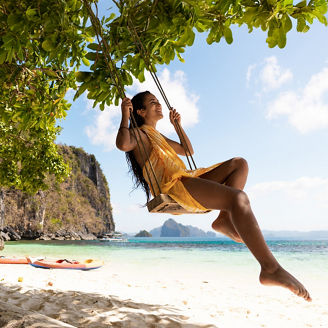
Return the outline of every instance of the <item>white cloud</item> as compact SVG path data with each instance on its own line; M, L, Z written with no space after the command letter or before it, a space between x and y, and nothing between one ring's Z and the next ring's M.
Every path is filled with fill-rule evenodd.
M328 207L328 178L314 177L301 177L292 181L274 181L259 183L248 188L247 192L251 201L255 213L264 229L272 229L277 230L281 229L294 230L307 230L328 229L327 211Z
M293 79L293 75L289 69L284 69L279 66L277 58L274 56L272 56L265 59L265 64L263 68L260 73L260 79L263 85L264 91L268 91L279 88L280 87L287 82Z
M302 177L292 181L278 181L266 182L257 184L250 188L249 192L255 195L259 195L268 194L274 192L279 192L283 198L286 196L291 199L298 200L304 200L312 198L318 201L323 203L323 205L328 207L328 178L310 177Z
M293 74L289 69L285 69L280 66L276 57L272 56L264 59L263 63L249 65L248 67L246 76L247 86L249 86L251 81L256 85L259 85L261 92L266 92L274 90L279 88L286 83L293 79ZM252 72L257 71L256 75Z
M158 78L171 105L173 107L181 114L181 123L184 128L194 126L198 121L198 116L199 110L197 106L198 96L188 91L186 74L182 70L177 71L172 75L169 70L166 68L158 74ZM137 80L134 81L134 85L128 90L134 93L148 90L155 95L162 105L164 117L158 124L157 127L162 133L169 134L175 131L169 120L169 112L167 107L150 74L148 71L145 75L146 81L141 83Z
M273 103L269 104L268 107L267 118L272 119L281 116L287 116L289 123L302 133L307 133L316 130L328 127L328 105L325 97L328 90L328 68L326 67L320 72L312 76L306 85L303 90L285 92L280 94Z
M249 65L247 69L246 79L247 81L247 86L248 86L251 80L252 73L256 67L258 65L256 64L251 64L253 65Z
M103 145L106 151L112 150L115 146L116 137L121 113L119 107L115 106L105 106L104 111L100 111L98 106L94 109L91 110L96 112L94 119L94 124L87 126L85 129L87 136L91 139L92 144L99 145ZM88 107L91 108L92 102L88 100Z
M164 90L171 104L181 115L182 125L184 128L192 126L198 122L198 114L199 110L197 106L198 96L187 91L187 79L184 71L176 71L172 77L169 69L164 69L158 76ZM89 110L95 111L94 123L87 126L85 130L92 143L96 145L104 145L105 151L109 151L115 148L115 142L118 128L120 123L121 113L120 106L105 106L104 111L100 111L98 105L95 109L91 109L93 101L87 100ZM175 131L169 120L169 114L166 106L149 73L145 73L146 81L142 83L136 80L132 86L128 88L127 96L131 98L133 94L147 90L151 92L158 98L161 103L163 108L164 118L159 122L157 127L162 133L169 134Z

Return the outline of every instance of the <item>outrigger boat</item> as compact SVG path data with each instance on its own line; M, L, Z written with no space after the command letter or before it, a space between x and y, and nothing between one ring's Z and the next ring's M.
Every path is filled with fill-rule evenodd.
M26 257L12 257L0 256L0 264L28 264L28 261Z
M63 259L33 259L28 257L27 260L29 264L33 266L38 268L51 269L66 269L85 270L89 270L96 269L102 266L103 266L104 262L99 260L89 259L82 261Z

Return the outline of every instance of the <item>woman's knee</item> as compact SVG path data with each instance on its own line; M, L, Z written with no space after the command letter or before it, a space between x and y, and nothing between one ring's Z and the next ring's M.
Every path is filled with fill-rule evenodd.
M232 210L236 208L246 208L250 206L250 202L248 196L244 191L240 190L238 190L234 195L232 199L232 202L230 210Z
M230 161L232 161L232 165L237 169L241 169L247 172L248 174L249 167L248 169L248 164L247 160L241 157L235 157Z

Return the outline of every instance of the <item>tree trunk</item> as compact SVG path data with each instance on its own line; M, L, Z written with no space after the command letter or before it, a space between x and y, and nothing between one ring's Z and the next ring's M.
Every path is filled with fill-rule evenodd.
M40 205L39 214L40 226L43 233L44 226L44 222L46 209L45 202L45 197L44 192L40 190L39 192L40 198Z
M1 235L1 232L4 227L5 213L5 206L4 202L5 194L4 190L1 187L0 189L0 249L1 251L4 247L4 241Z
M4 227L5 219L5 206L4 202L5 196L5 192L1 187L0 189L0 229L1 231Z

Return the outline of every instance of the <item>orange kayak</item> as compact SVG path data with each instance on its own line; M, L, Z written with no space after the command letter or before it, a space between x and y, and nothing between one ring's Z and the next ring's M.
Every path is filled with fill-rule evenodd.
M88 259L84 261L80 261L64 259L39 259L33 260L29 258L27 258L27 259L29 263L30 264L35 267L49 269L66 269L87 270L96 269L100 267L104 264L103 261L96 260L92 259Z
M0 264L28 264L28 261L26 257L10 257L0 256Z

